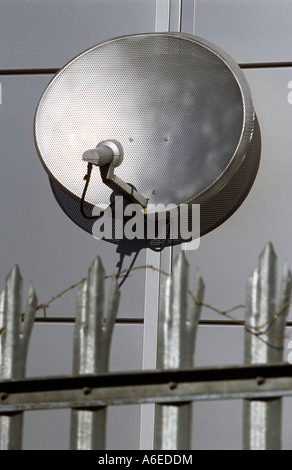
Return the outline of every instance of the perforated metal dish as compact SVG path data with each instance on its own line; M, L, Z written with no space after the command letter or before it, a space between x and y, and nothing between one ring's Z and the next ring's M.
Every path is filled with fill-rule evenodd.
M74 59L59 71L48 86L40 100L35 117L35 141L42 162L51 180L57 200L72 219L82 227L78 204L83 192L86 163L82 161L82 155L85 150L95 147L101 140L116 139L122 144L124 151L124 162L115 170L118 176L133 185L152 204L176 205L197 203L201 204L201 234L207 233L228 218L239 206L246 196L255 178L260 158L260 134L248 85L242 71L230 57L215 46L199 38L181 33L152 33L120 37L98 44ZM94 168L85 201L87 208L109 204L112 191L102 183L98 167ZM89 225L85 220L83 229Z

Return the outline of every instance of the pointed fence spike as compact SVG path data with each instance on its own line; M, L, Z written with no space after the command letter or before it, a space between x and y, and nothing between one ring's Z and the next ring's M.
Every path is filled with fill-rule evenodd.
M277 255L274 249L274 247L272 243L270 242L269 241L261 252L259 256L259 264L260 266L263 262L265 266L271 266L276 264L277 262Z
M172 343L172 339L173 317L172 313L173 303L173 281L171 276L166 279L162 285L160 293L159 306L158 324L157 341L157 369L165 369L169 368L173 366L172 361L171 349Z
M22 335L29 338L30 335L32 330L35 314L37 305L37 301L38 301L36 293L32 283L30 283L27 296L26 309L24 314L22 331Z
M110 291L106 316L104 319L104 286L105 272L100 258L98 256L89 268L87 280L77 293L77 297L76 320L74 334L74 348L73 373L77 374L106 372L108 370L110 353L110 347L113 329L118 311L120 292L118 287L117 278L113 279ZM71 411L70 449L78 450L105 450L107 409L105 406L94 410L80 409Z
M181 250L177 255L175 259L173 264L174 266L180 263L185 263L183 264L189 265L186 255L185 251Z
M6 277L6 282L9 279L21 280L22 282L22 278L19 267L16 263L10 270L8 273Z
M191 304L190 313L188 316L188 320L190 324L195 323L196 325L199 318L202 307L202 305L200 305L203 301L204 296L205 292L205 284L200 272L201 271L197 268L195 276L194 286L191 292Z
M24 369L22 373L24 377L25 373L25 370L30 338L34 323L38 299L32 283L30 283L28 293L27 299L26 308L23 321L21 338L22 344L22 366Z
M1 322L5 328L3 338L0 338L2 349L2 359L3 363L2 372L2 378L12 379L25 377L26 363L29 339L33 325L35 313L37 305L37 298L34 290L32 284L30 284L27 300L24 322L21 325L22 317L22 278L18 267L16 264L6 277L5 293L1 295ZM22 446L23 412L12 414L0 415L0 450L20 450Z
M79 323L84 324L88 320L87 316L88 310L87 300L88 294L88 282L86 279L84 282L79 288L77 292L76 307L76 316L75 323Z
M118 282L116 277L114 277L112 281L109 295L106 319L105 325L108 332L110 334L112 330L115 322L119 304L120 296L120 291Z
M77 374L86 373L87 368L86 363L86 346L87 324L87 314L88 310L87 305L87 281L85 281L82 286L78 289L76 299L76 315L74 329L74 336L73 359L73 374Z
M191 293L191 305L189 309L188 322L187 320L186 328L187 338L185 350L185 357L184 359L185 367L192 367L193 365L196 337L198 324L200 319L202 308L202 304L205 292L205 285L199 269L197 269L195 277L194 287Z
M14 312L21 309L22 293L22 277L19 268L16 264L10 271L6 277L5 292L6 292L5 297L5 303L6 301L5 309L9 309L10 312ZM7 313L5 316L5 321L9 320ZM10 319L11 317L13 315L10 315Z
M185 344L185 324L187 315L188 297L188 266L184 254L178 257L177 262L174 266L172 274L172 310L171 327L169 330L169 345L168 349L169 353L169 361L170 359L169 367L174 368L183 367L182 361L184 356L183 352Z
M2 361L3 355L5 337L5 327L4 322L5 310L5 290L4 288L0 294L0 379L5 377L4 376L4 372L3 359Z
M278 307L279 310L285 307L289 308L290 302L292 283L292 274L288 266L289 265L286 261L283 266L282 278L281 282Z
M188 278L189 263L188 263L185 252L181 250L174 260L172 272L173 279L177 278L181 282L187 278Z
M172 274L173 284L173 329L177 329L176 331L178 335L183 335L182 326L184 321L186 321L187 316L188 294L188 287L189 265L187 261L185 253L182 250L177 257L174 263ZM181 337L177 339L181 342Z
M189 266L184 252L181 251L175 260L171 276L165 282L161 291L157 352L157 367L161 369L173 369L191 367L193 360L195 335L201 307L193 302L188 313L189 297L188 284ZM165 450L176 450L189 449L191 440L192 403L187 402L174 405L155 404L155 420L154 449ZM200 303L203 299L205 286L199 272L197 272L194 293Z
M5 289L3 289L0 294L0 328L2 332L2 328L4 328L4 317L5 299Z
M277 258L276 252L274 248L273 243L270 241L269 241L264 248L260 254L260 259L263 256L265 256Z
M246 303L245 322L248 327L251 327L252 331L259 326L259 272L256 268L250 275L247 280L246 299Z
M282 356L284 335L287 317L289 311L291 299L292 285L292 275L287 263L286 261L283 266L283 269L278 302L277 309L271 322L272 336L271 340L275 347L274 349L274 353L276 356L274 359L275 362L282 360Z
M107 313L103 329L103 333L104 337L103 346L104 363L103 368L108 371L110 354L110 349L113 331L118 311L120 298L120 292L118 283L116 278L113 278L109 295Z
M18 347L20 331L20 327L22 308L22 278L18 267L16 264L10 271L6 277L5 296L5 313L4 318L5 334L3 350L3 376L6 378L20 378L20 372L21 354Z
M169 278L166 278L162 285L160 293L159 304L159 320L164 323L166 323L169 328L169 324L172 320L172 314L171 314L173 299L172 294L173 296L173 280L171 276L167 277Z
M87 351L88 369L93 373L101 372L101 363L103 363L102 357L103 345L103 332L104 310L104 282L105 272L100 257L97 257L88 270L88 291L87 295L88 317L87 341L90 346Z
M247 291L246 327L245 336L245 362L251 364L262 363L269 364L281 362L283 358L283 342L286 319L290 302L292 282L290 270L286 264L284 266L278 304L276 300L277 268L277 257L273 247L270 242L259 256L259 268L248 278ZM244 400L243 415L243 449L272 450L281 449L281 429L282 401L280 397L268 401L256 399L252 400Z
M268 243L264 250L260 255L259 260L259 327L265 327L267 320L272 316L275 311L276 307L276 295L277 273L277 258L272 244Z
M105 272L103 264L101 259L100 256L97 256L94 260L90 266L88 272L90 276L91 271L92 272L97 272L101 274L104 279Z

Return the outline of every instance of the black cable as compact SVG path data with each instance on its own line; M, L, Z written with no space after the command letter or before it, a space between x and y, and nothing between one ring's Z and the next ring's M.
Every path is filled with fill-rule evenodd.
M103 216L103 212L100 214L96 216L91 216L87 214L86 214L84 205L85 199L91 176L93 165L92 163L88 162L87 167L87 172L83 179L85 180L85 183L83 191L80 202L80 211L83 217L89 220L96 220ZM170 234L169 229L169 224L168 222L166 228L167 230L166 239L159 242L159 246L151 246L151 250L159 252L161 251L167 246L169 246L169 242L168 235ZM115 203L114 199L109 205L110 208L114 208ZM174 246L173 240L170 244L170 246ZM147 220L145 214L145 221Z
M90 180L93 165L92 163L88 163L87 168L87 174L84 176L85 184L82 195L80 203L80 210L83 217L90 220L96 219L100 218L101 215L95 216L91 216L86 214L84 204L85 198Z

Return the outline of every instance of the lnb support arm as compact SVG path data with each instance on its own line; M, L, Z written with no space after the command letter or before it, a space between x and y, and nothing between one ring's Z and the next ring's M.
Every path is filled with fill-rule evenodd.
M123 149L120 143L115 140L107 140L99 143L95 149L87 150L83 155L83 160L87 162L100 167L100 172L102 180L106 185L118 194L124 197L131 202L139 204L146 209L148 200L138 193L135 188L114 174L114 168L120 165L123 159Z

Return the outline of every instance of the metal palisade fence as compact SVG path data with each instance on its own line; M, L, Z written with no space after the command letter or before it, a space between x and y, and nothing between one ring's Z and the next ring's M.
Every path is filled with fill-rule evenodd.
M284 265L279 294L277 295L277 258L270 242L260 255L258 266L248 279L247 284L244 329L244 339L245 351L243 364L233 367L197 368L193 366L196 336L202 310L205 286L198 270L193 287L189 286L188 262L185 253L181 251L174 262L172 274L165 281L160 296L157 359L157 371L126 372L117 374L109 372L110 345L119 305L120 294L117 279L113 278L107 306L104 297L104 284L105 274L101 259L97 257L89 268L87 277L78 290L74 337L73 366L72 376L61 377L25 378L25 371L29 341L37 308L37 297L31 284L29 290L24 310L22 304L22 280L18 267L13 267L6 279L6 285L0 297L0 340L1 344L0 407L0 450L22 449L23 414L26 410L43 409L71 408L70 448L83 450L106 449L107 406L130 404L155 403L154 450L191 450L192 402L198 400L210 400L239 398L244 400L243 433L243 449L281 449L281 438L282 396L292 396L292 378L291 365L283 363L283 341L291 297L292 279L290 270Z

